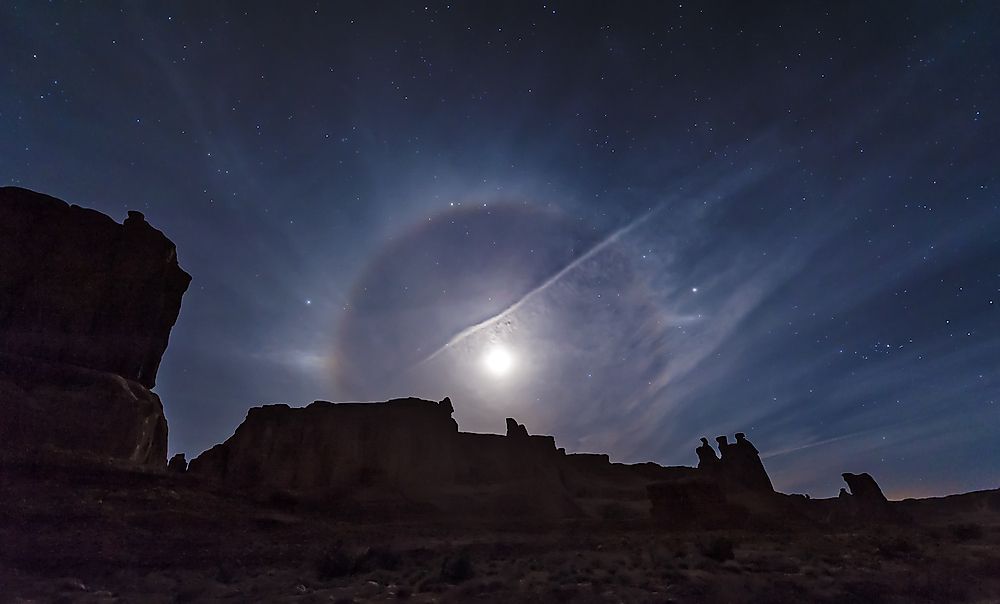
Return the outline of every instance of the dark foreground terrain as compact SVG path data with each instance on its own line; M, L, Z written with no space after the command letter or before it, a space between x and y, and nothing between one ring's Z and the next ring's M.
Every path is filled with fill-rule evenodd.
M903 504L919 523L912 526L857 528L841 531L669 531L645 519L632 518L628 510L607 509L607 518L528 524L512 519L504 524L475 524L439 518L422 519L382 510L378 518L345 509L306 507L280 498L259 502L214 488L192 476L140 470L78 457L41 461L7 457L0 467L0 596L7 602L110 602L283 601L309 602L418 601L806 602L967 602L1000 600L1000 533L994 491Z

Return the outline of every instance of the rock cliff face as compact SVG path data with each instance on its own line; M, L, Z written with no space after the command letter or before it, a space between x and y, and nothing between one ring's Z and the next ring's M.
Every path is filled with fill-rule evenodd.
M287 405L269 405L250 409L246 418L232 437L191 461L190 472L211 476L240 487L266 486L308 491L343 486L367 486L377 484L398 484L405 487L431 483L440 484L456 472L452 451L459 431L446 404L415 399L399 399L380 404L315 402L304 408L292 408Z
M175 247L161 232L150 226L139 212L130 212L122 226L100 212L66 204L58 199L20 188L0 187L0 299L0 352L72 365L114 374L153 388L159 363L167 345L169 333L178 316L181 298L192 278L178 266Z
M320 499L336 495L353 498L396 498L456 514L492 512L550 516L574 515L578 510L560 481L559 453L551 436L530 436L523 428L511 436L459 433L449 398L439 402L410 398L377 403L332 403L319 400L301 409L279 404L253 408L231 438L198 456L190 462L189 472L241 488L290 491L307 498Z
M851 473L843 473L842 477L848 486L849 494L843 490L837 500L838 507L836 511L839 521L845 523L888 522L905 522L909 519L897 506L893 506L887 499L875 479L868 473L855 474Z
M154 465L165 464L167 426L158 397L150 391L190 277L178 265L174 245L137 212L130 212L123 225L98 212L71 205L54 198L14 186L0 189L0 436L4 449L27 450L43 446L77 450Z
M712 467L665 467L652 463L629 464L612 463L606 454L566 454L551 436L533 435L513 418L506 418L506 435L459 432L449 398L438 402L409 398L377 403L335 403L317 401L302 409L278 404L253 408L231 438L191 460L188 473L265 497L353 508L368 518L386 504L394 513L410 511L443 513L450 517L539 519L588 516L617 521L651 516L659 525L680 529L766 528L853 525L874 520L896 520L901 518L869 475L844 474L854 494L834 499L812 500L805 496L776 493L754 448L745 461L731 451ZM733 480L729 473L747 468L761 476L753 481ZM753 447L743 437L740 446Z

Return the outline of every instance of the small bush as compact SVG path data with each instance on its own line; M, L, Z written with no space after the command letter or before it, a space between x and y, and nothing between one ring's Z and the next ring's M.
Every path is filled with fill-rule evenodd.
M888 540L880 544L875 550L881 557L889 559L904 559L918 557L920 549L910 539L903 537L896 537L896 538Z
M561 585L550 588L550 589L546 599L552 602L572 602L580 599L579 588L574 585Z
M297 497L292 492L281 490L276 490L269 493L266 497L266 503L272 507L285 510L293 509L298 505L299 501Z
M198 585L189 585L184 587L175 595L174 602L181 604L185 604L191 602L196 602L204 597L206 590L206 586L202 584Z
M227 562L221 562L218 567L216 573L216 580L221 583L226 584L231 584L235 582L237 577L237 572L234 564Z
M454 584L458 584L472 578L475 573L471 560L467 552L461 552L455 555L447 557L443 560L440 573L440 580L447 583Z
M322 551L315 561L315 566L317 577L322 580L385 570L393 571L399 568L401 564L401 558L398 553L391 550L379 547L370 548L359 554L352 554L340 543Z
M635 515L631 509L621 503L613 502L602 505L598 511L599 516L602 520L609 521L621 521L633 519Z
M354 574L371 572L377 570L395 570L400 567L401 560L400 555L391 550L378 547L370 548L354 560L354 567L352 571Z
M965 524L956 524L949 527L950 532L955 539L962 542L966 541L983 539L984 534L984 530L982 526L972 523Z
M717 562L724 562L735 558L734 548L734 544L731 539L724 537L716 537L701 545L700 552L706 557Z
M324 580L346 576L352 573L354 568L354 560L340 545L336 545L321 552L317 558L315 564L316 575L319 579Z

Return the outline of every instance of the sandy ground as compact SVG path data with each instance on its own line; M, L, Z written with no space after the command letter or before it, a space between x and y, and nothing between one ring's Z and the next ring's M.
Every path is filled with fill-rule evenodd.
M182 476L148 473L82 463L27 463L4 460L0 471L0 600L12 602L165 602L232 601L359 602L400 600L418 602L993 602L1000 601L1000 527L964 518L922 526L857 529L849 531L675 532L646 520L612 521L589 520L536 524L511 519L501 523L464 523L394 518L338 518L321 509L306 509L286 501L255 503Z

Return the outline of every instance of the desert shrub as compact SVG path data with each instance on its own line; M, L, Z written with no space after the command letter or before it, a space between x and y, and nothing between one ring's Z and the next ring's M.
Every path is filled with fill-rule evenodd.
M399 554L389 549L378 547L368 549L354 560L352 574L366 573L378 570L395 570L400 567L401 559Z
M911 540L905 537L900 536L886 540L876 547L876 553L882 557L888 559L900 559L913 558L918 556L920 551L917 545Z
M769 561L767 567L767 571L785 574L796 574L802 572L802 569L799 561L792 557L780 557Z
M735 559L734 544L732 540L726 537L720 536L711 539L701 545L700 550L701 554L708 558L717 562L723 562L725 561Z
M580 599L580 593L579 588L574 585L560 585L550 588L546 598L549 602L572 602Z
M908 596L913 596L913 600L937 602L966 602L973 601L972 587L977 584L977 578L967 572L967 567L959 562L950 561L941 565L928 565L922 572L914 573L902 586L902 593Z
M491 580L480 578L475 578L477 579L464 581L461 586L454 593L457 597L456 601L469 601L475 599L481 599L489 594L498 592L504 590L505 586L502 582L495 580Z
M397 552L385 548L377 547L370 548L355 556L339 543L321 551L315 560L315 568L318 579L323 580L383 570L392 571L400 567L402 559Z
M291 492L283 490L274 490L267 494L265 500L268 505L272 507L286 510L295 508L299 502L298 498Z
M440 582L431 578L427 578L417 583L415 591L426 594L435 593L440 593L446 591L446 586Z
M322 580L346 576L352 573L354 568L354 559L346 552L342 546L338 544L330 547L320 552L315 561L315 570L318 578Z
M984 530L982 526L974 523L967 523L963 524L955 524L948 527L952 535L956 540L964 542L964 541L977 540L983 538L984 534Z
M793 602L812 602L815 596L809 593L808 588L802 584L788 579L776 579L761 583L754 591L754 602L762 604L773 604ZM867 602L869 600L858 600Z
M223 561L219 563L216 572L216 580L223 584L231 584L236 581L237 573L235 565L230 562Z
M844 582L841 586L844 592L845 600L860 602L883 602L887 600L888 590L886 586L871 580L864 579L862 580L849 580Z
M620 521L632 519L636 516L633 511L623 504L616 502L612 502L600 506L598 510L598 515L602 520L611 521Z
M187 585L175 594L174 602L178 604L183 604L197 601L203 599L207 588L204 584L198 584L194 585Z
M472 578L475 574L472 562L467 552L463 551L451 556L445 557L442 563L440 574L440 580L447 583L458 584Z

